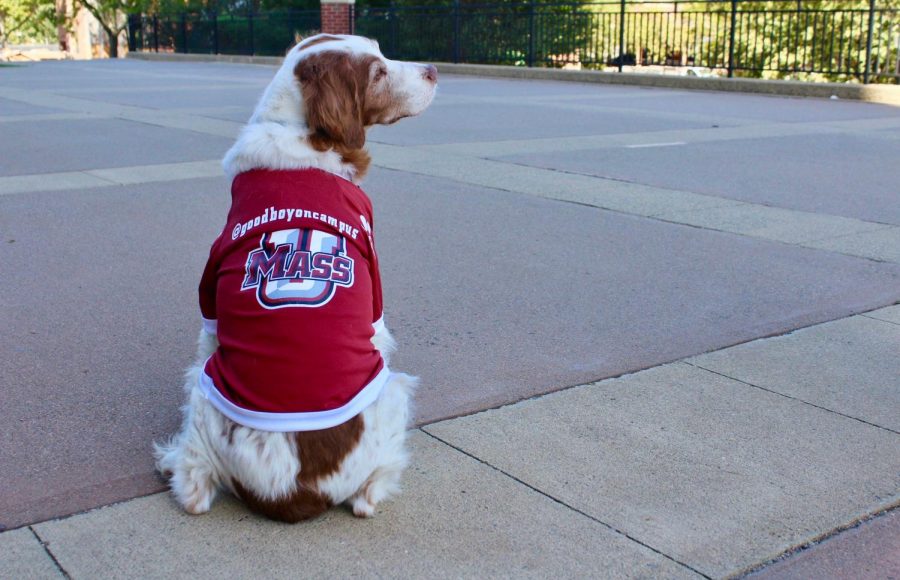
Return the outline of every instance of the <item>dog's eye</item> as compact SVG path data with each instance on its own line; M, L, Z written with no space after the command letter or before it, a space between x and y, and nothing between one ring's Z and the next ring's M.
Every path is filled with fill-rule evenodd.
M386 76L388 71L387 71L386 67L382 66L379 66L376 70L374 76L374 81L378 81L382 79Z

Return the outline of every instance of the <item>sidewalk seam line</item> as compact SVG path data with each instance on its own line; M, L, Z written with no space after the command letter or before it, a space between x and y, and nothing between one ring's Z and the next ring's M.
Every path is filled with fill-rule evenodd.
M64 578L70 580L71 578L70 574L66 571L50 549L48 543L42 539L32 525L29 525L28 528L39 542L47 555L48 555Z
M98 170L92 170L90 169L86 170L81 170L77 172L89 177L103 181L110 185L98 185L95 187L106 187L119 185L123 185L123 184L102 176L90 172L95 171L100 171Z
M681 363L725 378L770 393L834 414L883 430L887 431L896 435L900 435L900 431L886 427L822 406L813 403L784 393L745 381L705 367L695 363L688 362L682 359Z
M748 569L731 577L739 580L744 579L755 573L760 572L783 561L789 560L800 554L821 544L836 539L843 534L874 520L888 515L900 508L900 501L885 508L862 516L822 534L807 542L784 551L776 557Z
M861 314L860 316L866 317L866 318L877 321L895 325L900 326L900 323L875 317L867 314Z
M435 440L469 457L546 498L605 527L611 531L683 567L708 580L713 580L710 576L683 562L649 545L621 530L609 524L574 507L507 472L470 453L444 440L420 427L419 430Z
M820 238L808 240L801 243L815 243L835 240L839 240L864 234L868 234L876 232L882 232L895 229L900 229L900 226L892 224L884 224L880 222L866 222L869 223L878 224L882 226L876 229L866 230L833 236L825 238ZM821 214L825 216L829 214Z

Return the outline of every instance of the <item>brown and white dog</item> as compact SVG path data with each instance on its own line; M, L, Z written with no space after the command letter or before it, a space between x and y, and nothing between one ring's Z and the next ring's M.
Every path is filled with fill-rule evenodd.
M182 429L166 443L155 445L156 466L169 480L173 495L188 513L206 513L219 489L226 489L243 499L251 508L273 519L294 522L317 516L331 506L347 502L358 517L372 517L376 504L398 492L401 473L407 464L406 433L411 414L411 395L417 379L401 373L392 373L377 400L353 419L330 429L286 433L258 430L235 423L212 406L198 385L205 360L219 347L215 333L201 330L197 361L186 373L187 402ZM423 112L435 95L437 73L433 66L387 60L374 41L356 36L316 35L293 47L264 93L249 122L222 162L229 179L251 169L293 169L318 168L358 183L367 171L370 158L364 147L367 127L390 123ZM371 339L387 365L396 343L383 324Z

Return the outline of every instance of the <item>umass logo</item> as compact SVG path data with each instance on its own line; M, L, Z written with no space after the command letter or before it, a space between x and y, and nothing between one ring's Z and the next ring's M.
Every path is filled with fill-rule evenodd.
M297 307L318 307L330 302L338 286L352 287L354 261L346 255L346 243L344 238L313 229L291 229L267 233L262 237L260 248L249 253L246 264L246 274L240 290L256 290L257 299L264 308Z

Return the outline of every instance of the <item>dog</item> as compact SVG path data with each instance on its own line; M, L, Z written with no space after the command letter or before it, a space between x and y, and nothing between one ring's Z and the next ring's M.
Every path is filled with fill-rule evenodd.
M420 114L434 99L438 73L433 66L385 59L375 41L356 36L321 34L305 39L291 49L263 94L251 118L222 162L232 185L232 204L224 231L214 243L200 283L201 328L196 363L186 371L182 429L163 444L153 444L157 468L166 479L176 500L189 514L207 513L218 491L227 490L265 517L291 523L316 517L334 505L347 504L356 517L372 517L378 503L396 494L408 458L405 441L417 378L387 370L396 343L381 319L381 291L370 201L357 185L369 169L370 157L364 148L367 128Z

